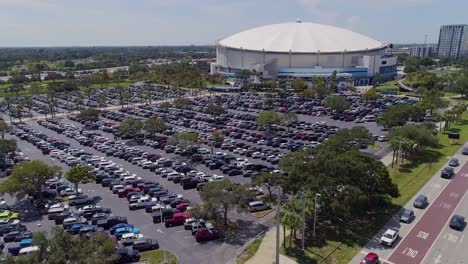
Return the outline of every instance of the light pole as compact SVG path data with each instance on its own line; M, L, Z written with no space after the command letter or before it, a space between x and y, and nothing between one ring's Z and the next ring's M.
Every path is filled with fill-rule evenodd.
M303 251L305 248L305 206L304 195L304 191L301 192L302 206L302 238L301 245Z
M313 232L313 237L315 240L316 232L316 226L317 210L317 198L321 196L321 194L317 193L315 193L314 206L314 215Z
M276 218L277 216L276 223L276 260L275 264L279 264L280 245L280 216L281 198L281 189L278 185L277 188L278 188L277 207L277 213Z

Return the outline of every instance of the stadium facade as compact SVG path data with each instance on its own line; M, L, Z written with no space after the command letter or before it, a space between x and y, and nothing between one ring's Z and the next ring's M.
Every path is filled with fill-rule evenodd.
M216 63L211 64L211 74L219 73L234 80L236 72L243 69L254 70L262 74L263 79L290 78L301 78L309 81L318 76L327 77L336 71L338 76L352 78L357 86L370 84L372 77L377 73L382 76L395 77L397 73L397 58L392 55L386 54L387 44L348 30L332 26L299 21L295 22L269 25L244 31L216 42L217 54Z

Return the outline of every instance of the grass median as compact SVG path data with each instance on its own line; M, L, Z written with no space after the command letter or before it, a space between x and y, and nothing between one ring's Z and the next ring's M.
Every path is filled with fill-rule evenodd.
M351 222L343 223L336 225L331 225L319 220L327 217L319 215L317 239L306 241L306 251L300 250L300 239L291 238L291 236L286 237L282 249L282 253L298 261L298 263L348 263L374 235L398 210L414 197L417 193L433 176L457 151L468 138L468 114L465 113L461 122L452 125L451 130L459 131L460 137L459 144L451 145L448 137L448 133L441 133L438 135L439 141L439 147L435 148L430 148L426 151L408 161L393 167L389 166L388 169L393 182L398 186L400 193L400 197L393 199L390 206L364 216ZM312 237L309 233L305 237Z
M244 264L254 256L258 250L262 242L265 235L262 235L256 239L243 250L239 255L237 259L237 264Z
M178 260L177 256L165 250L151 250L153 251L148 251L140 253L141 257L141 261L144 261L149 264L178 264Z

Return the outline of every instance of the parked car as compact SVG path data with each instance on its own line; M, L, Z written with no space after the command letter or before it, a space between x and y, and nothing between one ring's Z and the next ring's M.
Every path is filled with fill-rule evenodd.
M133 242L132 248L137 250L141 252L144 251L157 249L159 248L159 244L157 240L153 239L138 239Z
M255 212L267 210L271 208L271 205L265 202L261 201L252 201L254 202L250 202L248 206L250 212Z
M186 217L181 213L176 213L172 215L172 218L168 218L164 220L165 224L166 227L170 227L178 225L182 225L185 223Z
M460 164L458 158L451 158L449 162L449 166L454 167L460 166L458 165Z
M450 225L449 223L450 228L460 231L463 231L464 227L466 226L465 217L460 215L453 215L450 221Z
M376 253L370 252L372 253L368 253L360 263L361 264L380 264L379 257Z
M213 228L203 228L205 229L200 229L196 232L195 237L196 241L198 242L202 242L216 239L220 238L220 233L217 229Z
M449 179L453 177L455 173L454 172L454 168L452 167L446 167L442 169L441 173L441 177L444 178Z
M414 212L412 210L408 209L404 209L403 213L400 216L400 221L406 223L411 223L415 217Z
M413 204L415 208L423 209L429 204L427 196L423 195L419 195L416 199Z
M394 242L398 239L399 235L399 230L390 228L386 230L386 232L381 236L380 241L380 243L387 246L393 246Z
M116 247L116 253L119 257L119 259L117 261L118 264L125 264L134 262L138 262L140 260L140 256L139 251L131 248L128 248L123 246L120 246Z

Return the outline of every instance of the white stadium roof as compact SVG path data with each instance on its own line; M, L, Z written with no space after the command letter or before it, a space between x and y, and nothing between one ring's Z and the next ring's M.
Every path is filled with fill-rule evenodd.
M244 31L226 38L219 41L218 45L229 47L237 49L277 52L310 53L315 53L319 51L322 53L328 53L348 51L348 52L370 50L384 48L386 44L355 32L345 29L327 25L297 21L296 22L276 24L259 27Z

